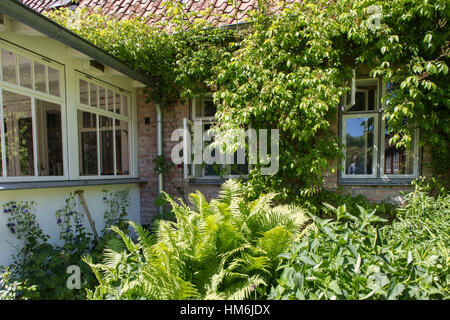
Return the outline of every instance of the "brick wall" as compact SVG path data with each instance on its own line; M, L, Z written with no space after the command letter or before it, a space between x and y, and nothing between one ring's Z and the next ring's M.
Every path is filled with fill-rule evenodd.
M149 224L158 212L154 202L158 195L158 180L152 161L157 155L157 134L156 109L154 103L146 103L143 90L139 90L138 96L139 173L140 177L149 181L141 187L141 218L143 224ZM331 166L332 170L323 173L323 186L329 190L333 190L342 194L363 195L372 201L386 201L398 204L403 204L402 193L412 190L411 186L367 186L363 185L338 186L337 161L331 161ZM164 175L163 184L163 190L176 198L181 197L180 189L184 191L184 199L188 200L188 194L193 193L197 190L201 191L209 200L217 196L220 186L216 185L196 184L189 184L184 180L182 164L172 169L168 174ZM180 141L171 141L171 133L178 128L183 128L183 118L189 118L190 111L188 100L179 102L172 108L162 110L163 126L163 153L167 161L171 162L171 150ZM422 175L430 176L432 172L429 165L431 158L430 149L425 147L423 151L422 168ZM337 118L331 128L338 135ZM145 118L149 118L149 124L145 123Z
M155 166L152 161L157 155L157 114L154 102L146 103L144 91L139 89L138 94L138 110L139 172L140 177L149 181L141 187L141 220L143 224L150 224L155 216L158 214L158 208L153 204L158 195L158 178L157 174L154 170ZM171 169L169 173L164 175L163 180L163 190L177 199L183 196L180 191L184 192L184 198L187 202L189 193L193 193L197 190L201 191L205 196L209 200L217 196L220 186L216 185L201 185L189 184L184 180L183 167L181 164ZM163 154L167 162L171 163L171 154L172 148L180 141L171 141L171 136L173 131L178 128L183 128L183 118L189 118L190 109L188 100L184 101L180 101L172 108L162 110L163 150ZM149 123L145 125L145 118L149 118Z

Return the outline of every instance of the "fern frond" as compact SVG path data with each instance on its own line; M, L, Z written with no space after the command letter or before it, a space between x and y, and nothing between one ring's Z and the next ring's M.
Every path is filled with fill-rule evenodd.
M262 277L258 276L251 276L253 277L249 277L247 281L243 281L238 284L231 290L226 292L227 298L229 300L243 300L248 299L251 295L256 289L257 287L262 286L267 286L266 282L264 281Z

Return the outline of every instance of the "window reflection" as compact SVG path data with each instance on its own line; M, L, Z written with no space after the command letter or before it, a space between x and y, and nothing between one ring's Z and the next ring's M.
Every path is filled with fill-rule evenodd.
M36 114L37 136L38 161L39 175L42 176L63 176L63 163L62 140L61 109L62 106L45 101L37 100L36 101Z
M34 176L34 171L33 132L32 124L31 101L31 97L26 96L3 90L3 110L5 137L5 148L7 164L7 176Z
M350 175L357 174L373 174L374 130L374 117L362 117L360 118L347 118L345 123L346 127L346 158L345 173Z
M80 175L98 175L97 145L97 139L96 116L95 114L78 110L78 120L79 142Z

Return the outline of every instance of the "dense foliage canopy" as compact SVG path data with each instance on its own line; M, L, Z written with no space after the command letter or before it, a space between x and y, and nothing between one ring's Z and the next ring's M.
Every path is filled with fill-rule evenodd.
M199 92L214 91L219 110L217 116L223 129L249 127L258 128L278 128L280 132L280 170L274 177L260 176L257 169L250 174L250 195L276 190L286 199L298 195L298 189L313 190L320 185L323 171L329 168L330 162L342 156L342 149L336 136L329 128L337 118L337 107L340 97L350 89L344 84L351 78L351 70L361 65L368 66L372 77L382 77L385 81L399 84L401 90L388 97L390 103L385 112L389 125L395 132L391 140L401 146L411 141L412 131L419 127L421 134L421 143L431 146L436 172L445 174L449 173L449 83L447 78L449 53L448 32L448 3L443 0L394 0L386 2L367 0L351 0L329 1L305 0L273 14L263 4L243 29L215 28L204 20L191 18L174 2L170 7L165 22L149 25L138 19L115 21L99 14L84 15L82 11L73 17L69 12L52 13L51 17L151 78L155 84L150 90L150 99L170 108L180 96L190 97ZM404 126L405 119L415 126Z

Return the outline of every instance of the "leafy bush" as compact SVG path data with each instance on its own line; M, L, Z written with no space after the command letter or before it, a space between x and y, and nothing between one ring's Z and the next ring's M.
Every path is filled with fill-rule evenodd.
M63 242L62 246L53 245L48 241L50 237L43 232L36 220L35 209L35 203L26 201L22 202L13 201L4 205L4 213L9 215L7 225L11 232L16 235L18 239L23 241L23 245L13 259L13 272L8 271L3 274L5 283L9 283L4 292L10 297L14 295L20 299L47 299L51 300L76 299L86 299L86 288L94 288L96 284L96 279L90 267L81 261L81 257L89 253L96 259L100 256L106 242L112 238L116 238L115 234L104 234L97 243L92 239L92 235L86 231L83 222L83 214L77 210L75 194L71 193L65 202L64 206L55 213L56 222L60 231L60 238ZM105 191L103 199L105 206L104 216L105 222L108 227L115 223L123 230L129 204L128 190L123 190L111 193ZM81 289L68 289L66 282L68 277L67 268L72 265L80 266ZM34 289L29 291L28 283ZM124 228L128 230L128 225Z
M398 218L391 224L383 225L384 220L376 215L374 210L369 212L360 206L358 216L350 214L345 205L336 208L326 205L335 215L335 219L322 219L311 215L314 222L312 231L299 242L294 243L289 251L280 255L284 260L283 271L277 286L272 288L269 298L275 299L449 299L449 270L448 241L450 229L450 196L448 192L433 197L426 194L418 185L414 192L406 196L408 203L404 208L400 209Z
M276 270L280 262L279 254L286 250L292 241L298 237L307 224L308 220L303 210L293 206L285 206L271 207L271 201L274 195L264 195L249 203L244 201L242 195L242 186L234 180L230 180L222 186L219 198L208 203L200 192L189 195L192 208L181 202L180 204L168 197L177 221L160 220L156 227L156 234L152 235L142 227L130 222L139 236L137 244L115 226L111 229L122 237L122 241L112 240L105 251L104 264L95 264L88 256L85 260L92 268L100 284L89 296L94 299L240 299L266 295L265 286L276 279Z
M0 265L0 300L15 300L21 296L23 292L30 292L35 290L37 286L28 286L24 283L13 280L13 272L8 269L10 268L5 268ZM25 297L26 300L26 294Z

